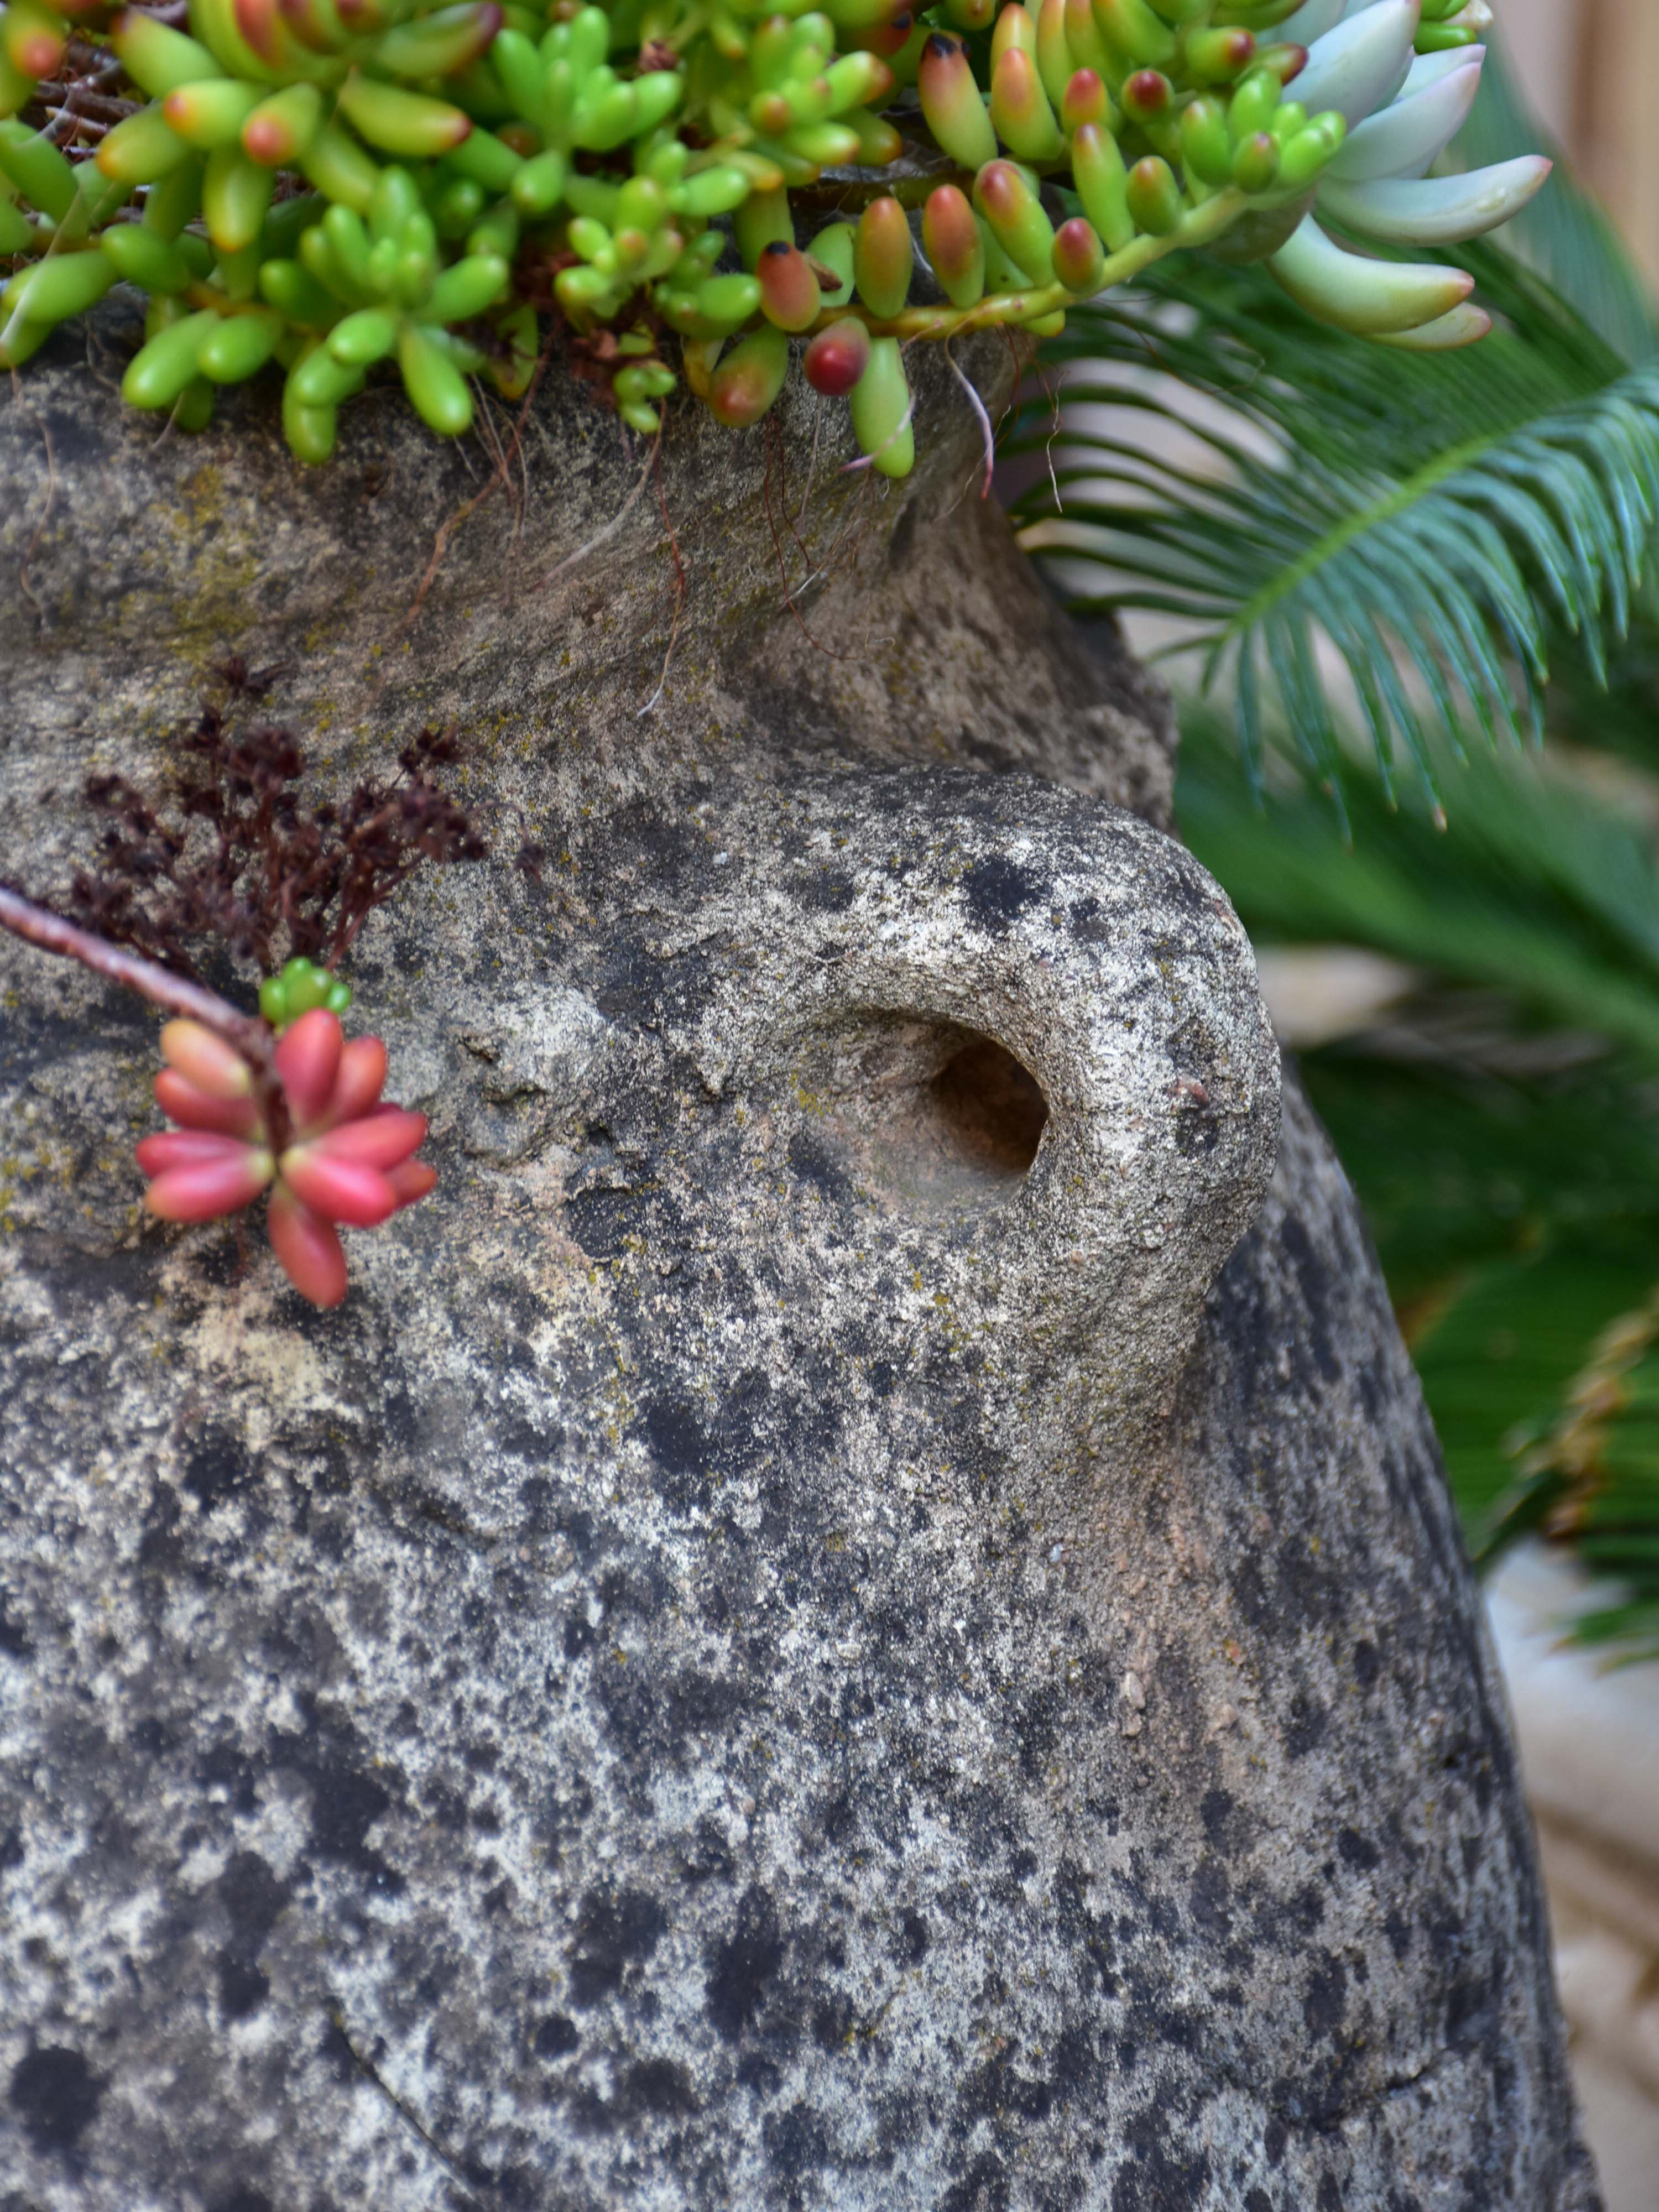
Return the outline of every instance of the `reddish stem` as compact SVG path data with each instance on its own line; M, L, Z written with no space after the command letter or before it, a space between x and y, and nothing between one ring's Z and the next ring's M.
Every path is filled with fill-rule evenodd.
M40 949L69 957L173 1013L199 1022L238 1050L253 1071L261 1111L273 1149L281 1150L288 1139L287 1099L276 1066L274 1033L263 1019L246 1014L215 992L175 975L159 963L118 946L0 884L0 926Z

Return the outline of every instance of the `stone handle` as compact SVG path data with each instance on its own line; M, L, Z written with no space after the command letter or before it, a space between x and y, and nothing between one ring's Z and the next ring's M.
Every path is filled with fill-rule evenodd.
M938 1236L939 1265L956 1269L961 1294L1023 1348L1025 1370L1083 1395L1086 1425L1121 1430L1166 1404L1215 1274L1256 1212L1272 1170L1278 1127L1279 1058L1243 927L1219 889L1182 848L1131 815L1026 779L903 771L795 786L755 847L757 868L742 893L756 963L744 1007L727 1008L726 1036L748 1030L750 1062L798 1064L805 1041L872 1018L988 1036L1019 1060L1040 1085L1049 1116L1029 1174L975 1218Z

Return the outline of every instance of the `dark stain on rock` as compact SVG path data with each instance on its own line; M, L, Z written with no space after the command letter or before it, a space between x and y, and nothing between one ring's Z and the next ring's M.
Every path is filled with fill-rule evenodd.
M1381 1863L1382 1854L1377 1845L1351 1827L1345 1827L1338 1837L1338 1850L1345 1864L1361 1873L1372 1873Z
M633 2064L624 2075L617 2101L626 2114L647 2114L657 2117L682 2117L696 2112L698 2104L685 2068L671 2060L659 2057Z
M43 2156L56 2154L75 2167L78 2163L82 2137L96 2116L105 2085L79 2050L58 2045L39 2045L27 2051L13 2068L9 2087L9 2098L36 2151Z
M1310 2038L1336 2039L1346 2015L1347 1998L1347 1974L1341 1960L1327 1952L1321 1964L1311 1972L1304 1986L1303 2017Z
M240 1850L232 1856L214 1888L229 1925L229 1937L219 1955L221 2006L227 2019L245 2018L257 2010L269 1994L270 1984L258 1962L260 1952L275 1923L289 1901L288 1889L258 1854Z
M400 1894L404 1878L367 1842L368 1830L394 1806L390 1783L402 1781L394 1765L382 1759L372 1773L352 1729L325 1715L313 1698L300 1700L310 1711L312 1724L307 1735L273 1730L270 1741L270 1764L293 1769L310 1789L310 1846L320 1857L352 1868L383 1894Z
M976 2157L963 2176L951 2185L939 2202L939 2212L1008 2212L1012 2201L1010 2180L1002 2160L988 2150Z
M249 1472L246 1443L225 1431L211 1430L203 1434L192 1447L186 1462L181 1484L197 1500L204 1513L231 1498L246 1482Z
M1200 1803L1200 1814L1206 1838L1212 1848L1224 1856L1231 1856L1242 1844L1237 1805L1231 1793L1224 1789L1214 1788L1206 1791Z
M650 1959L668 1924L666 1912L659 1899L642 1889L629 1887L614 1895L592 1891L583 1899L569 1962L569 2001L577 2010L589 2009L621 1988L626 1969Z
M786 1153L791 1171L829 1201L842 1205L851 1195L851 1186L846 1173L818 1138L805 1132L798 1132L790 1137Z
M1328 1723L1327 1708L1310 1694L1298 1691L1291 1696L1285 1731L1285 1751L1293 1760L1304 1757L1322 1741Z
M708 2015L720 2034L733 2041L753 2022L765 1999L768 1987L781 1966L786 1949L775 1902L764 1887L752 1884L739 1899L733 1935L713 1948L707 1966L706 2001Z
M712 1455L711 1441L696 1407L684 1397L671 1395L651 1400L645 1407L641 1424L647 1442L660 1474L662 1492L666 1502L677 1510L688 1511L695 1506L708 1506L711 1494L709 1475Z
M532 2047L535 2056L545 2061L551 2061L567 2056L579 2046L580 2037L575 2024L566 2014L556 2013L544 2016L537 2025L532 2041Z
M974 861L960 879L960 890L974 921L980 927L991 931L1004 929L1045 896L1047 886L1042 878L1030 868L996 854Z
M1137 2142L1133 2137L1144 2135L1147 2124L1140 2123L1132 2131L1132 2154L1115 2179L1110 2202L1111 2212L1191 2212L1204 2201L1210 2177L1210 2160L1200 2151L1185 2156L1163 2138Z
M26 1660L33 1655L33 1645L21 1619L9 1610L4 1594L0 1594L0 1653L20 1661Z

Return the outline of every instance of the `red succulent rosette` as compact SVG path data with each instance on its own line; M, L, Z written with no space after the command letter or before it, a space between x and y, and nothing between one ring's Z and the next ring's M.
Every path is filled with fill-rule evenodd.
M149 1181L145 1204L162 1219L194 1223L238 1212L269 1188L268 1228L273 1249L295 1288L318 1306L336 1306L347 1291L346 1261L336 1225L371 1228L429 1193L437 1181L434 1169L412 1157L427 1134L426 1117L380 1099L388 1057L380 1037L344 1038L337 1014L320 1007L303 1015L283 1033L274 1049L278 1094L262 1100L253 1068L240 1051L203 1024L183 1018L170 1021L161 1034L166 1066L155 1080L156 1101L177 1128L142 1140L137 1161Z

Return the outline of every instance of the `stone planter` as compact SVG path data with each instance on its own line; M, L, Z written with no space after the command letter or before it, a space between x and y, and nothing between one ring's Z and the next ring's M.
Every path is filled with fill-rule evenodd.
M341 772L422 719L459 722L497 860L417 885L366 933L352 972L405 1096L432 1111L441 1195L355 1250L352 1297L320 1316L220 1231L167 1232L140 1215L129 1143L149 1121L149 1014L17 946L0 947L0 1572L5 1760L0 1808L0 2161L18 2204L63 2212L823 2207L1578 2211L1595 2197L1575 2129L1533 1860L1494 1674L1419 1400L1346 1186L1273 1052L1240 928L1218 890L1165 835L1170 735L1163 702L1109 642L1091 649L1048 606L975 482L978 429L939 363L921 392L919 477L889 495L857 472L803 409L775 439L681 426L660 477L686 587L641 459L567 386L545 395L510 481L465 515L485 475L371 399L325 475L290 464L256 394L195 442L119 414L65 355L0 398L6 872L49 890L87 835L76 789L94 764L147 775L224 653L287 665L279 705Z

